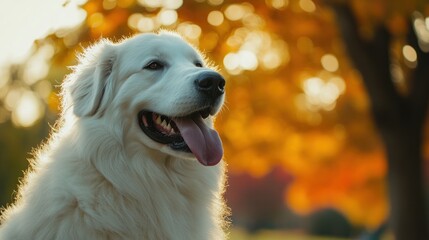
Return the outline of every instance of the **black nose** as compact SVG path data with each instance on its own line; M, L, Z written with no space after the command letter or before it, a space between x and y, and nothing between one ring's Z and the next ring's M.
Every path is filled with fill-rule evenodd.
M195 82L197 90L205 94L211 98L213 100L225 93L225 81L221 75L216 72L204 72L200 74L199 74Z

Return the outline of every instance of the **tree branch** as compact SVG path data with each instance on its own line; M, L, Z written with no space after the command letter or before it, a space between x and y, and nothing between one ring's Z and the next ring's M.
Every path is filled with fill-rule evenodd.
M419 44L419 40L416 31L419 31L415 23L416 18L410 22L410 26L408 34L408 42L415 50L417 54L417 66L413 74L412 85L410 91L410 100L415 116L417 122L413 124L423 125L423 121L425 120L428 109L429 99L429 52L425 52Z
M330 5L335 13L339 27L340 32L347 51L356 68L360 71L371 102L375 120L381 125L385 124L385 120L390 119L398 119L394 116L401 114L397 109L404 109L405 99L399 93L395 87L390 72L390 59L389 55L390 39L390 34L384 26L379 26L375 33L375 37L371 40L366 41L359 35L357 22L351 9L347 4L339 4L335 3Z

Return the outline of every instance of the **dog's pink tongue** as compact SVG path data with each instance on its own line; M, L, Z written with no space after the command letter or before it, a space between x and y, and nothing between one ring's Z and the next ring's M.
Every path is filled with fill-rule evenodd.
M223 155L222 143L218 134L216 131L206 126L201 116L195 116L191 118L184 118L176 119L175 122L180 131L183 138L190 149L200 163L206 166L213 166L220 162Z

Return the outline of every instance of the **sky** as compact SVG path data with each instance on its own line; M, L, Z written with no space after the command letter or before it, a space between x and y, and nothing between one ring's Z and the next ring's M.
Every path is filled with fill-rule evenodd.
M87 0L0 0L0 93L0 97L4 102L4 107L11 112L11 120L17 126L30 127L39 119L43 116L45 106L42 99L48 99L51 91L51 86L48 81L43 80L49 69L49 58L52 54L52 49L48 48L39 48L35 54L34 41L43 38L59 29L76 27L85 20L86 15L85 11L79 8ZM7 84L10 65L24 63L26 64L23 75L23 80L28 86ZM8 119L9 114L3 114L0 110L0 123ZM36 92L29 89L30 84L32 87L38 81Z
M34 41L38 39L42 38L58 29L75 26L84 20L85 16L85 12L78 7L87 0L43 0L39 1L31 0L0 0L1 5L0 12L0 67L9 63L21 63L29 54Z

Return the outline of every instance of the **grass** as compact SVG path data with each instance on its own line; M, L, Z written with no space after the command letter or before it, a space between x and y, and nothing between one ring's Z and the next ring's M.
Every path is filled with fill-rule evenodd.
M344 238L324 237L310 236L303 233L297 232L275 231L267 230L256 232L258 233L251 234L241 229L237 228L233 228L229 236L229 240L348 240Z

